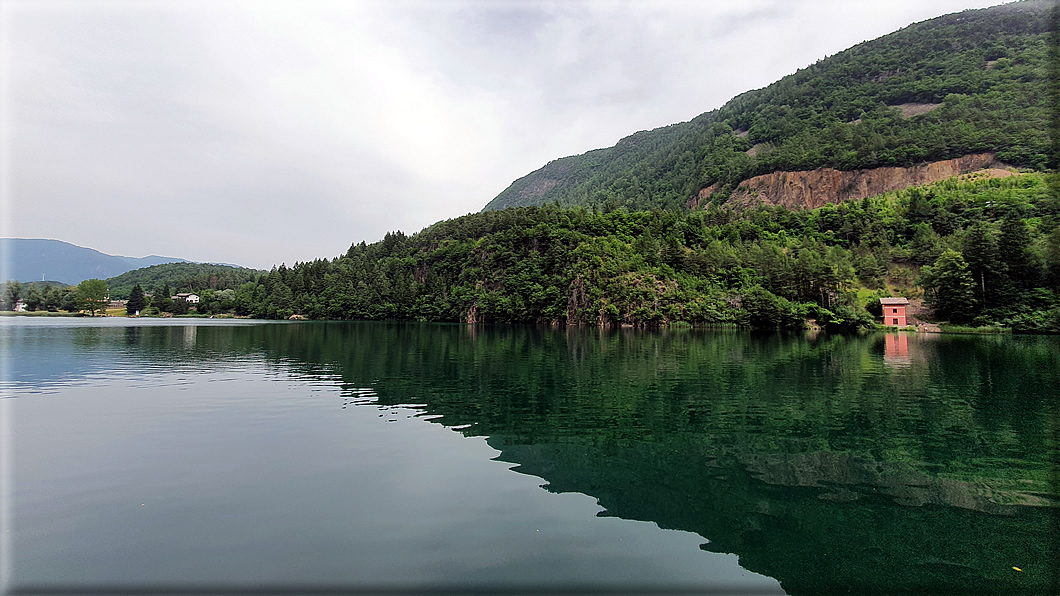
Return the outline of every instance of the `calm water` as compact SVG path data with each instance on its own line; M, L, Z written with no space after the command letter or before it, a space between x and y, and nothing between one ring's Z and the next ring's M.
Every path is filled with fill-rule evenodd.
M206 588L343 589L681 589L808 594L827 592L1047 592L1057 590L1059 565L1060 337L874 335L851 337L688 331L648 332L365 323L280 323L8 319L3 321L4 574L9 590Z

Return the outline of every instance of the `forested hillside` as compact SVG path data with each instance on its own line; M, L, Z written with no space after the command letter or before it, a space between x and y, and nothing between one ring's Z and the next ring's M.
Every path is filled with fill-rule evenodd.
M252 269L223 265L185 262L156 265L130 271L106 280L110 290L110 298L115 299L127 299L134 286L139 285L147 291L160 290L164 286L169 288L174 292L200 292L207 289L219 290L236 289L241 285L254 279L263 272Z
M689 199L710 186L712 202L722 203L742 180L765 173L830 167L845 170L911 165L989 152L1002 164L1037 170L1048 168L1048 35L1053 1L1026 0L987 9L966 11L918 23L819 61L765 88L738 95L721 108L682 123L625 137L613 147L556 160L515 182L487 205L486 210L551 203L636 209L684 209Z
M376 244L356 244L341 258L282 266L237 290L233 308L240 314L266 318L373 319L648 326L681 322L766 328L802 327L809 317L828 327L847 328L873 324L872 316L859 300L858 290L877 290L876 297L898 292L927 299L937 319L980 325L1002 324L1023 331L1060 331L1060 204L1050 192L1046 175L1029 173L997 180L972 176L812 210L789 210L779 206L740 210L716 206L685 214L660 210L640 212L563 209L554 205L484 212L438 223L410 237L397 231Z

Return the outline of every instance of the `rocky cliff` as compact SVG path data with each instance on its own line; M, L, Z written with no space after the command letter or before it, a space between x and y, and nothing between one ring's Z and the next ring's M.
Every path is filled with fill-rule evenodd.
M779 205L790 208L816 208L826 204L867 197L980 171L993 178L1013 175L1008 166L997 161L993 153L982 153L907 167L886 167L845 171L828 168L819 168L811 171L777 172L753 177L740 183L730 196L726 203L739 206L764 205ZM689 207L694 209L705 205L712 195L720 189L716 184L703 189L689 201Z

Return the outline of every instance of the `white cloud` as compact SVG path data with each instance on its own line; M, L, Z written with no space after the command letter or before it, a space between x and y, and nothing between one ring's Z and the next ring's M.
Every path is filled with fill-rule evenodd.
M515 179L555 158L611 144L632 132L688 119L846 47L922 19L985 3L960 1L865 3L834 0L791 2L764 0L752 2L189 2L4 3L5 126L2 134L12 176L4 191L7 232L18 237L54 237L108 252L135 256L154 253L262 267L341 254L352 242L378 240L389 229L413 232L437 220L476 211Z

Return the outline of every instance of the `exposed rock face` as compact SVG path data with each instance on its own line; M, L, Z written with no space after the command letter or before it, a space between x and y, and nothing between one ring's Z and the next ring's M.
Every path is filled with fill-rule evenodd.
M828 168L795 172L778 172L757 176L741 182L729 198L728 204L747 206L759 204L806 208L816 208L827 204L862 198L946 179L951 177L987 169L990 176L997 177L1011 175L1006 165L998 162L993 154L983 153L908 167L889 167L844 171ZM717 185L710 185L694 197L689 206L694 208L704 205L709 196L718 190Z

